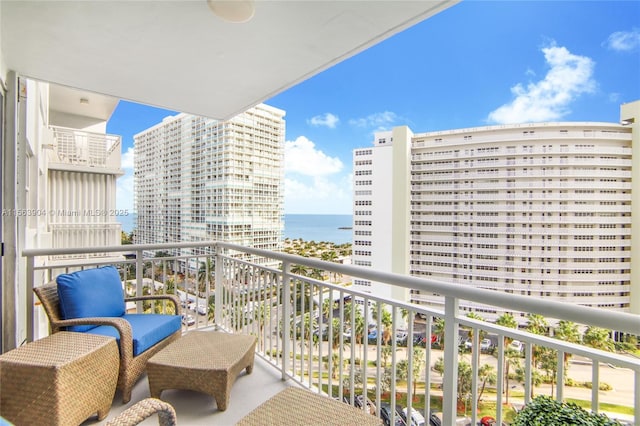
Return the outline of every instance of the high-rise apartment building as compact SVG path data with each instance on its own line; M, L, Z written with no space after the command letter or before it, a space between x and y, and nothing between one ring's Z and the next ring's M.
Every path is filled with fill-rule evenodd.
M11 326L11 335L4 333L2 347L14 347L26 338L28 321L25 307L32 293L27 285L27 260L22 254L24 249L50 249L91 248L121 245L121 227L117 217L120 213L116 208L116 181L121 174L121 136L106 134L107 122L118 103L117 98L20 77L14 79L17 97L13 103L0 104L9 106L4 136L11 135L11 143L3 141L2 233L3 237L2 275L3 324ZM59 255L39 258L35 266L53 265L71 257L78 266L113 260L115 255L109 253L95 254L89 257L85 255ZM52 278L41 270L34 272L34 281L39 285ZM48 326L43 311L39 310L40 336L47 334Z
M135 164L134 180L137 223L135 242L143 244L215 240L270 250L280 250L282 246L283 220L283 163L285 124L283 110L261 104L227 121L221 121L185 114L165 118L162 122L134 136Z
M392 132L377 133L373 147L355 150L354 158L354 263L378 269L399 272L389 261L395 257L405 262L410 274L456 285L464 285L621 311L640 313L640 283L634 278L633 257L634 228L632 221L633 172L632 159L639 144L640 101L621 106L621 124L587 122L518 124L413 134L406 128L397 128ZM443 297L413 290L407 300L441 308ZM474 311L490 321L503 313L460 301L460 309ZM406 201L395 194L395 182L411 181ZM357 282L356 286L384 294L389 290L379 283ZM401 243L393 243L399 233L409 238L409 248L405 252ZM406 227L401 213L402 207L411 215ZM402 183L397 188L401 194L408 192Z

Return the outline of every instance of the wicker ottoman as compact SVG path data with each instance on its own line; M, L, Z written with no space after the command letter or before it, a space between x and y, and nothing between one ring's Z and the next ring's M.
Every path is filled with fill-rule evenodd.
M239 421L235 426L268 426L273 425L284 426L317 425L329 426L334 425L382 426L382 420L362 410L342 402L300 388L290 387L280 392L259 406Z
M0 357L0 415L16 425L78 425L95 413L100 421L106 417L110 409L116 389L119 365L119 353L115 338L83 333L60 332L7 352Z
M231 389L239 373L246 368L247 375L252 373L256 340L254 336L216 332L193 331L186 334L180 339L174 342L149 359L147 365L147 372L151 397L159 398L164 389L179 389L199 391L215 397L218 409L222 411L226 410Z

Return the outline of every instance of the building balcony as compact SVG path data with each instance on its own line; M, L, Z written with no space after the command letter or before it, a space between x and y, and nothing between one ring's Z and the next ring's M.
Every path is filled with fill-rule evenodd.
M94 170L101 169L103 173L116 171L120 175L121 154L120 149L121 140L120 136L55 126L48 127L52 133L53 141L48 157L49 167L53 169L69 170L69 166L92 169Z
M441 411L444 425L454 424L456 418L465 417L474 425L487 414L507 423L532 396L547 394L559 400L581 400L588 409L637 424L640 418L640 359L503 326L466 316L462 306L474 305L488 307L495 312L523 312L543 315L552 327L560 321L571 321L580 329L598 327L614 331L616 335L638 335L640 316L591 308L408 276L374 271L370 269L224 243L207 242L101 247L94 249L36 249L23 251L27 263L26 324L27 341L48 335L48 322L31 290L63 272L88 267L85 261L54 262L50 259L83 254L97 266L109 263L118 267L128 295L172 292L182 297L188 313L196 319L194 325L184 325L184 334L197 330L252 334L257 338L255 367L252 374L240 376L233 387L228 410L217 411L213 397L179 389L164 392L161 397L175 407L180 425L232 424L286 386L299 386L355 404L356 395L366 394L375 407L373 415L379 415L381 402L417 408L427 419L432 411ZM444 303L436 308L393 300L354 290L349 283L355 278L443 296ZM136 384L131 402L124 407L116 394L109 418L150 394L145 376ZM203 312L189 311L189 304L206 306ZM513 350L510 343L515 340L522 342L521 349ZM545 354L550 360L542 370L541 355ZM107 254L108 260L93 257L92 253ZM495 381L486 376L491 371Z

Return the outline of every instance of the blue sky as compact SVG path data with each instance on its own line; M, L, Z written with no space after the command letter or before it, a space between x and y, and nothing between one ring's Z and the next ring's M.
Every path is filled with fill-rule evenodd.
M375 132L407 124L415 133L517 122L571 121L619 122L619 104L640 100L640 1L475 1L467 0L270 99L265 103L286 110L285 185L285 213L352 214L352 149L370 146ZM108 124L108 132L123 136L123 167L126 173L118 182L118 208L133 210L133 135L159 122L172 112L121 101Z

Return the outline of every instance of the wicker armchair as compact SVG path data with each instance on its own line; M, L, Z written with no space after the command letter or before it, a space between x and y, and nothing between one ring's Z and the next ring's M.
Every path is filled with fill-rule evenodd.
M171 405L165 402L155 398L147 398L140 401L128 408L119 415L111 420L107 422L106 426L133 426L137 425L154 414L158 414L159 426L175 426L177 423L175 411Z
M182 334L180 329L136 356L134 355L132 327L127 320L119 317L90 317L70 319L63 319L56 282L52 281L45 285L33 289L40 300L48 317L52 333L63 331L68 327L82 325L109 326L114 327L119 335L120 364L119 369L117 388L122 391L123 403L130 402L132 388L145 370L148 359L172 342L178 339ZM177 315L181 314L181 307L178 297L171 295L151 295L125 298L125 302L151 300L167 300L173 303Z

